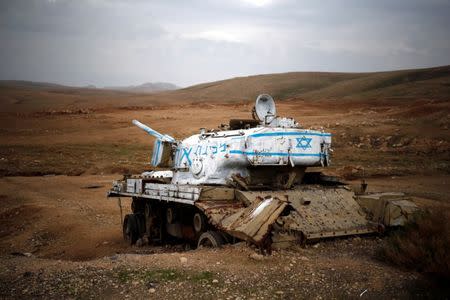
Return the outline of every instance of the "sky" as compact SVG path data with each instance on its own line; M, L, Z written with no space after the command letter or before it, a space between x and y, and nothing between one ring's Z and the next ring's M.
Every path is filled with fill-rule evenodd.
M170 82L183 87L199 83L249 75L298 71L364 72L429 67L450 64L450 0L349 0L345 1L265 0L134 0L0 0L0 80L25 80L57 83L78 86L90 85L103 86L135 85L147 82Z

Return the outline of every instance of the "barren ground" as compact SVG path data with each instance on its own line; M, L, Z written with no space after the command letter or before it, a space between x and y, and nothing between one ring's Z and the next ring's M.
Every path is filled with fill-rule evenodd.
M374 298L405 298L425 296L449 296L433 289L433 283L420 274L391 266L376 258L375 252L386 239L375 236L326 240L301 248L279 251L268 257L259 258L251 247L240 244L216 250L188 250L182 245L129 248L122 241L119 209L116 200L108 200L105 196L112 180L127 172L141 172L148 169L153 139L131 125L131 119L138 119L157 130L180 138L197 132L200 127L214 128L232 118L249 118L253 102L232 104L163 104L146 107L112 108L30 109L24 111L2 112L0 116L0 223L0 298L40 297L107 298L126 298L136 296L140 298L220 298L224 299L319 298L369 297ZM366 178L370 190L407 192L421 207L438 206L449 209L450 109L449 101L426 99L383 99L376 101L336 100L310 101L291 99L277 103L278 115L295 117L304 127L321 127L333 133L334 152L333 165L327 172L341 175L357 184L362 177ZM123 199L124 215L129 209L129 202Z

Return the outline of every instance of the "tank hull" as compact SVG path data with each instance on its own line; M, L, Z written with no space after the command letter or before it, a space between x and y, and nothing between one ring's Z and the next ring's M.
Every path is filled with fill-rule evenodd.
M387 227L403 225L412 218L417 207L402 194L385 193L357 195L346 186L338 185L303 184L288 190L270 190L248 191L232 187L199 185L178 185L170 183L155 183L153 178L137 176L116 183L114 188L109 192L108 197L133 197L136 207L141 207L140 211L135 209L135 213L144 214L146 230L139 233L139 237L147 241L154 240L154 230L148 224L158 222L157 227L164 231L164 235L185 239L195 242L203 232L210 230L220 233L234 240L243 240L261 247L284 247L297 243L303 243L309 240L350 235L358 235L377 232ZM200 213L205 225L199 230L195 228L195 213ZM147 204L160 214L157 218L144 211ZM172 217L184 215L184 219Z

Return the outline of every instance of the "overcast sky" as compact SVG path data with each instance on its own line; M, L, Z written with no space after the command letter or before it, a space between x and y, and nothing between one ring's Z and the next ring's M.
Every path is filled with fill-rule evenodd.
M183 86L233 77L265 73L296 71L371 71L450 65L450 0L325 1L263 0L147 0L120 1L116 0L0 0L0 79L16 79L53 82L71 85L93 84L98 86L131 85L159 81L171 82Z

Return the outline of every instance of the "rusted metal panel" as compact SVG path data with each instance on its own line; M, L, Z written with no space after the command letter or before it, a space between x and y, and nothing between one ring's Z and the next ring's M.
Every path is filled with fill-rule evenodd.
M419 210L418 206L411 201L409 199L404 193L376 193L363 195L359 195L355 198L359 204L365 211L370 219L374 222L387 226L403 226L409 221L413 220L415 213Z
M272 225L287 205L287 201L271 197L255 199L250 206L245 207L241 204L230 204L220 205L216 202L212 203L199 201L195 205L203 209L213 225L233 236L257 244L262 243L269 234Z
M265 198L259 198L246 208L224 219L221 224L222 228L231 234L245 240L249 240L257 244L261 243L268 235L272 225L276 220L287 205L287 201L272 197L267 197Z
M353 198L353 193L343 188L317 188L306 188L298 189L293 195L289 194L289 200L295 209L298 216L293 213L288 217L294 220L287 228L302 231L306 238L313 238L354 234L358 234L375 231L366 218L366 216L358 204Z
M294 190L278 191L242 191L236 194L241 198L245 197L249 203L253 203L257 198L262 197L271 196L286 200L293 209L287 216L281 216L276 223L282 224L281 231L302 233L306 239L356 234L361 234L371 232L375 230L358 204L353 198L353 193L345 189L341 188L331 187L310 186L308 187L300 187Z
M371 232L375 230L366 218L367 217L353 197L353 193L343 188L317 188L302 188L297 190L292 194L288 195L290 203L296 209L288 216L282 217L282 221L286 223L288 229L292 230L301 231L307 239L355 234L359 234Z
M232 215L241 211L245 208L242 203L236 202L226 202L222 200L218 199L213 201L206 201L200 200L195 202L195 205L203 211L210 221L212 225L219 227L223 220L231 215Z
M226 187L225 187L204 186L202 189L200 197L201 200L234 200L235 198L235 189Z
M386 226L401 226L405 225L409 221L414 219L415 215L419 209L417 205L410 201L406 200L390 200L387 205L384 217L384 222Z

